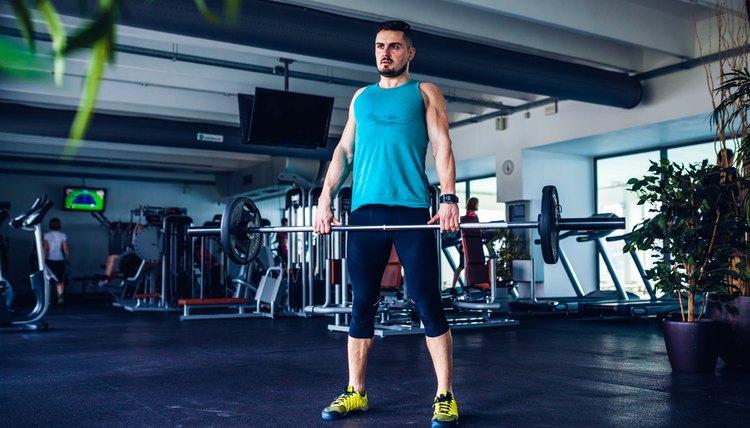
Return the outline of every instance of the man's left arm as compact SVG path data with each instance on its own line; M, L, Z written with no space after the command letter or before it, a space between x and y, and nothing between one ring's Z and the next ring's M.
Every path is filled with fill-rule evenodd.
M427 129L433 155L435 157L437 174L440 181L441 194L455 194L455 163L450 136L448 130L449 128L445 100L443 95L436 85L429 83L421 83L420 88L425 100ZM441 231L457 231L459 227L459 214L458 205L454 203L441 203L437 214L430 220L429 225L440 221Z

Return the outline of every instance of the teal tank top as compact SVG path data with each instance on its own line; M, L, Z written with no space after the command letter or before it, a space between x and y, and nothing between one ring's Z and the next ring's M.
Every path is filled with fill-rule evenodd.
M352 211L364 205L375 204L421 208L429 208L427 185L428 181L425 172L425 158L429 140L426 127L424 101L419 88L420 81L411 80L395 88L383 89L376 84L368 86L357 98L354 103L354 113L356 124L354 147L352 198Z

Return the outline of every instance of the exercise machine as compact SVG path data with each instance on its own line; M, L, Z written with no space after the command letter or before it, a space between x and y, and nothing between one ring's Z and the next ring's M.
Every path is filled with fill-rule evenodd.
M261 217L259 211L251 199L241 196L227 205L219 228L189 228L187 234L194 236L219 236L222 246L230 259L238 263L248 263L257 257L262 246L264 234L284 232L289 233L297 233L304 238L314 230L313 226L299 226L265 227L261 226ZM606 218L562 218L557 191L554 186L544 186L542 193L541 212L536 222L522 222L464 223L459 226L460 230L509 229L536 229L539 233L543 258L546 263L554 264L559 261L559 245L560 231L599 230L625 229L625 219L613 216ZM330 231L352 233L370 231L439 230L440 224L410 224L408 225L332 226ZM329 306L304 305L304 313L346 314L352 310L344 304L348 294L346 281L341 281L342 299ZM498 305L496 301L490 302L474 302L485 306L465 306L460 309L490 310L489 305ZM440 257L440 234L437 233L436 257ZM406 334L421 330L421 328L406 328L407 332L397 334ZM490 288L492 294L497 292L494 285ZM305 294L305 288L303 284L303 297L312 297ZM328 286L325 293L330 297L330 290ZM431 201L436 199L433 194L435 189L431 193ZM491 299L498 297L491 294ZM290 278L290 294L292 281ZM290 266L294 265L291 258Z
M7 270L8 264L8 258L9 240L7 237L0 235L0 296L4 301L7 309L12 308L14 297L14 290L9 280L4 276L3 272ZM0 229L4 225L6 221L10 216L9 212L3 209L0 213Z
M673 298L657 297L656 293L637 255L634 251L630 251L629 254L634 263L643 282L649 298L631 298L621 299L615 302L609 302L589 303L585 304L583 308L585 312L598 314L603 317L609 315L625 317L644 317L655 316L659 318L664 318L671 312L680 310L679 299ZM606 252L602 245L601 253L603 260L616 284L620 284L619 280L616 275ZM606 237L606 241L611 242L623 241L629 244L630 234Z
M30 284L36 303L32 310L25 314L20 314L10 311L6 304L6 298L0 298L0 327L23 331L35 331L46 330L48 326L44 319L50 304L50 291L49 282L45 273L43 242L41 224L45 216L54 203L45 196L37 199L30 209L22 214L10 220L10 225L15 228L33 232L35 241L37 270L30 275Z
M520 268L516 273L520 275L519 284L527 283L532 285L530 298L518 298L510 302L511 307L515 310L574 313L578 313L584 308L584 304L610 303L630 299L635 299L639 297L632 293L627 293L614 275L614 271L611 267L607 270L613 278L615 290L596 290L586 293L574 269L562 247L558 247L559 262L563 267L575 294L574 296L549 297L536 297L535 281L529 281L528 275L533 273L533 266ZM558 235L560 241L571 238L576 238L576 242L594 242L598 253L606 255L601 239L612 233L612 229L584 229L580 230L569 230ZM599 213L589 217L592 221L614 219L618 218L612 213ZM535 244L540 244L540 240L536 240Z
M467 262L473 267L469 278L477 280L472 284L480 290L475 298L448 299L444 308L447 320L453 330L518 325L518 321L493 316L493 314L508 312L506 289L498 288L495 279L494 260L484 261L482 235L480 229L462 230L465 248L471 248L465 254L477 257L481 267L474 266L473 259ZM402 275L402 266L395 248L392 249L381 280L381 299L378 307L374 335L380 337L400 335L423 334L424 330L417 315L415 305L409 300L409 288ZM309 306L305 308L307 313L333 315L336 320L327 327L331 331L348 332L351 307L349 300L350 292L346 271L346 258L331 258L328 263L328 273L325 288L325 303L321 306ZM438 191L430 192L430 200L437 202ZM437 247L440 252L440 233L436 230ZM469 223L472 219L463 219L462 222ZM433 204L433 213L438 208Z
M504 287L498 289L495 259L485 260L484 251L483 234L481 229L463 229L461 232L464 251L466 280L465 287L465 294L454 299L452 303L453 308L464 314L479 314L479 317L449 317L449 321L453 318L452 326L483 327L508 326L518 325L518 321L506 318L493 318L492 314L510 314L508 289ZM467 215L460 218L462 224L478 223L477 217ZM479 291L478 296L473 295L472 290Z

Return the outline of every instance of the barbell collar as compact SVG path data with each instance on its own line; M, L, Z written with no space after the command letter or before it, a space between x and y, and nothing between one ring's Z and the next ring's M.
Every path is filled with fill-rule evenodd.
M221 236L221 229L217 227L191 227L187 229L187 234L190 236Z

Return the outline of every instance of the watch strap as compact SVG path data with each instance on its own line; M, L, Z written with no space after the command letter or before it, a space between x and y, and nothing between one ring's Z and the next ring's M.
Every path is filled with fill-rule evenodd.
M459 198L454 194L441 194L439 198L439 202L442 203L456 204L459 202Z

